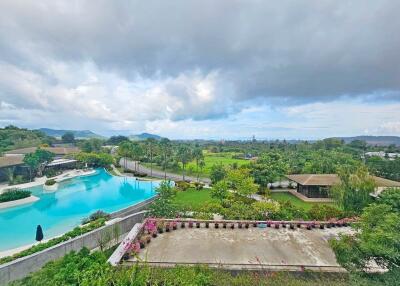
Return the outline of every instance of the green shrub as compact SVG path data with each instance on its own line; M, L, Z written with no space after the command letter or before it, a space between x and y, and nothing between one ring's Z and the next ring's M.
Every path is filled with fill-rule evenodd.
M254 211L257 215L256 219L262 220L271 217L280 211L280 205L278 202L272 201L259 201L252 204L252 207Z
M93 213L87 218L82 219L82 224L86 224L90 222L95 221L102 218L106 220L110 219L111 215L103 211L99 210Z
M30 182L29 178L21 175L18 175L14 177L12 181L9 181L9 185L16 185Z
M31 194L31 192L30 191L15 189L8 189L10 190L6 190L4 193L0 194L0 202L7 202L21 199L29 197Z
M222 210L222 214L224 218L229 220L244 219L246 220L257 219L258 216L254 209L243 203L235 201L236 202L233 202L230 208L226 208Z
M328 220L333 218L337 218L339 219L345 217L344 212L337 208L332 206L326 205L314 204L310 210L308 212L308 217L313 220Z
M302 220L306 220L308 219L308 215L306 211L302 208L299 208L289 201L285 201L280 203L280 209L278 213L272 214L272 218L274 219L283 220L294 220L298 219Z
M47 168L46 170L45 168L44 175L48 178L54 177L62 173L61 171L57 171L57 170L51 168Z
M51 186L57 183L54 179L48 179L50 180L46 180L45 185L47 186Z
M175 185L178 189L182 191L186 191L189 187L190 189L190 183L189 183L185 181L177 181L176 180Z
M204 187L204 183L199 182L195 182L194 184L193 182L193 187L197 190L202 190Z

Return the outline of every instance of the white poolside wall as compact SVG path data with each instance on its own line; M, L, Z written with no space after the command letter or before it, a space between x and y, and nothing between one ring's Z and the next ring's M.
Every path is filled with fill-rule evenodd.
M5 285L12 281L26 277L30 273L38 270L47 263L60 258L71 251L78 251L82 248L85 247L92 250L100 246L99 245L98 238L108 232L112 231L116 224L117 225L121 235L120 237L129 232L135 224L143 221L146 211L144 211L153 200L153 198L142 202L133 206L112 214L112 218L121 217L122 219L110 225L107 225L67 241L28 256L0 265L0 285ZM117 240L115 244L120 243Z

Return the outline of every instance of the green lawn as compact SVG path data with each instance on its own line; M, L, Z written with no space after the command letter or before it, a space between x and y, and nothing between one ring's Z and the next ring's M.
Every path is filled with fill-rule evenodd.
M308 210L311 209L314 204L321 204L330 205L333 203L319 203L309 202L305 202L301 200L295 196L287 192L274 192L271 194L271 198L279 202L289 201L295 205L296 207L300 207L306 209L304 210Z
M216 164L222 164L226 167L235 163L239 166L249 164L249 160L237 159L232 157L237 153L230 152L216 153L204 152L204 158L205 166L200 173L200 177L209 177L211 172L211 167ZM197 172L195 171L197 170L195 161L191 161L193 162L188 163L186 167L186 174L190 176L196 176ZM174 173L181 173L181 170L168 170L169 172ZM161 167L153 164L153 169L161 170ZM150 163L144 163L145 166L150 167Z
M186 191L179 191L174 199L174 203L177 205L186 209L189 209L196 210L200 208L206 203L209 202L214 202L215 200L211 197L211 193L210 189L203 189L199 191L194 189L189 189Z

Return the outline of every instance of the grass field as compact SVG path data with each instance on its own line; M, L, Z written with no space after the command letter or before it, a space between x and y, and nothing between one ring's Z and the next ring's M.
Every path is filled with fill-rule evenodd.
M204 189L199 191L194 189L189 189L185 191L179 191L175 197L173 201L175 204L186 209L198 210L203 205L208 202L211 202L216 201L211 197L211 193L210 189Z
M204 157L205 167L200 172L200 177L209 177L211 172L211 168L213 165L220 164L227 166L231 165L235 163L239 166L249 164L249 160L240 159L236 159L232 157L236 154L232 152L214 153L204 152ZM192 176L196 176L197 174L196 164L194 160L193 162L188 163L186 167L186 171L187 175ZM168 170L168 172L175 173L180 173L180 170ZM153 165L153 169L161 170L160 166ZM145 166L150 167L150 163L144 163Z
M271 194L271 198L279 202L289 201L295 205L296 207L300 207L306 210L307 210L311 209L313 205L318 204L322 204L329 205L332 203L321 203L309 202L305 202L301 200L295 196L287 192L276 192Z

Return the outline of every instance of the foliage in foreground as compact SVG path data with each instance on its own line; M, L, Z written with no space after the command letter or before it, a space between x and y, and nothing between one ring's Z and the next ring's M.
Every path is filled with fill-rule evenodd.
M179 266L168 269L162 268L152 268L143 263L128 267L113 267L107 263L107 255L101 251L90 254L89 250L84 248L78 253L72 252L59 260L49 263L39 271L22 280L13 282L11 286L52 286L57 285L61 286L68 285L94 286L115 285L177 285L205 286L210 285L223 286L233 285L242 286L266 285L273 286L283 285L294 286L315 286L319 285L336 286L351 285L355 286L368 285L393 285L397 276L349 276L342 274L326 275L318 273L305 272L300 275L294 275L289 273L243 272L234 277L230 272L219 269L211 269L204 266L187 267Z
M358 231L353 235L344 235L338 240L333 240L330 242L339 263L349 271L357 273L363 273L368 267L369 263L373 260L381 267L389 270L388 275L399 277L400 269L400 215L391 208L391 206L384 204L372 204L366 207L360 219L360 223L356 225Z

